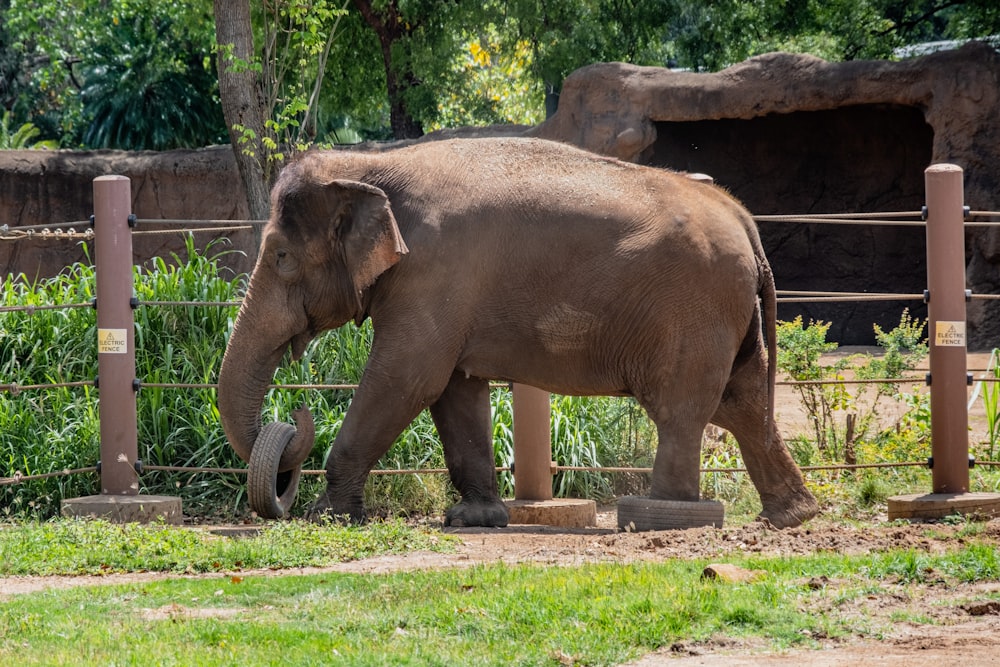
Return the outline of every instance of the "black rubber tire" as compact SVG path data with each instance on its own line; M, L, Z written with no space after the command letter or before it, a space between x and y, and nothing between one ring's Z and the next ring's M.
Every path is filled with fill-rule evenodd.
M617 503L618 526L619 530L634 532L656 530L668 530L707 526L722 527L724 518L724 507L721 502L712 500L686 501L653 499L646 497L626 496L619 499Z
M297 493L302 467L298 466L290 471L279 473L278 466L282 454L296 432L295 427L289 424L277 422L268 424L262 428L254 445L248 465L248 499L250 507L259 517L267 519L280 519L286 517L294 502Z

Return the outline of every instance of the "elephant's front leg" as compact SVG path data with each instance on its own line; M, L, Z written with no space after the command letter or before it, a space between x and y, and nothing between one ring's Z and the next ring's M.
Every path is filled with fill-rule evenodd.
M363 380L356 393L332 446L326 462L327 488L310 509L307 515L313 520L328 517L360 523L366 520L363 498L365 484L372 468L388 450L406 426L414 420L430 400L416 395L404 395L385 389L386 383L367 382Z
M487 379L469 378L456 370L439 399L429 407L443 444L445 458L452 482L461 494L461 501L446 512L445 525L468 526L506 526L509 518L508 510L499 497L492 440L489 385Z

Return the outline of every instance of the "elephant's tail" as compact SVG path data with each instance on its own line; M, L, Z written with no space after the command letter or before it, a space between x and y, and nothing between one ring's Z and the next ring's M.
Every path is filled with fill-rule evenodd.
M771 445L772 422L775 418L777 362L776 328L777 307L776 292L773 274L765 256L761 250L758 256L759 273L758 294L761 301L764 334L766 339L767 351L767 380L768 384L767 411L765 422L766 434L765 445L769 450Z

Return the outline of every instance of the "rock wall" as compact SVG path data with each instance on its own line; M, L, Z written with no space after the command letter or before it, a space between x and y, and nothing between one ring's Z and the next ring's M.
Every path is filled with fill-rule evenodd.
M530 133L564 141L625 160L711 174L757 214L919 211L924 202L923 170L931 163L952 162L965 169L965 201L975 210L1000 210L1000 54L984 44L971 43L960 49L897 62L873 61L830 63L811 56L774 53L754 58L717 73L703 74L610 63L591 65L575 72L565 81L557 113ZM921 293L926 286L926 246L922 229L804 225L764 222L760 231L780 289ZM872 323L894 327L904 306L922 317L926 311L920 302L902 301L835 304L782 304L778 315L786 320L796 315L832 321L831 337L843 343L872 343ZM967 235L968 285L975 293L1000 294L1000 231L974 227ZM971 348L1000 346L1000 302L973 300L969 307Z
M131 178L132 210L139 219L239 220L248 218L232 150L228 146L184 151L131 153L119 151L0 151L0 224L12 228L80 221L73 229L77 233L86 231L93 209L93 179L101 175L118 174ZM25 274L29 280L51 276L74 262L88 261L81 238L37 233L30 239L16 238L0 233L0 268L7 274ZM178 226L143 224L138 226L133 237L133 259L138 265L155 256L169 258L173 252L183 254L184 242ZM255 257L252 231L241 230L224 233L230 242L223 264L237 272L249 272ZM220 232L202 231L194 234L200 248Z

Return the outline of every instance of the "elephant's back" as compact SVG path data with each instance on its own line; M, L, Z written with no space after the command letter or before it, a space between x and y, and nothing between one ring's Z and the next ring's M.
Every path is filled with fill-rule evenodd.
M518 193L570 194L599 200L625 184L641 168L615 159L599 156L574 147L546 140L527 138L488 138L430 142L399 150L398 155L385 154L387 169L400 166L412 176L410 184L430 183L432 187L444 184L463 188L467 198L507 196Z
M730 207L736 203L717 187L694 181L677 172L623 162L553 141L529 138L485 138L428 142L378 155L366 178L400 200L431 214L486 221L517 212L540 223L564 224L569 217L578 220L603 219L609 224L655 224L676 211L684 214L696 211L705 199L717 206Z
M574 394L585 391L586 381L572 376L599 367L606 370L597 393L625 392L636 383L620 369L644 348L656 347L658 355L683 357L690 345L717 344L734 354L751 321L756 302L758 264L740 219L746 213L722 191L671 172L632 165L546 141L523 139L439 142L384 155L377 185L386 190L410 251L390 274L391 285L399 287L400 300L447 285L446 294L437 305L443 319L466 333L461 365L472 374L545 382L530 369L548 364L562 365L560 386ZM512 357L522 361L516 373L508 369Z
M443 265L454 248L491 248L489 262L470 252L470 262L537 264L546 275L584 263L596 264L608 255L630 262L643 259L630 268L672 266L672 271L691 272L745 273L756 265L753 222L746 210L723 190L673 171L631 164L551 141L528 138L489 138L433 141L372 155L351 165L353 176L385 190L414 260L419 254Z

